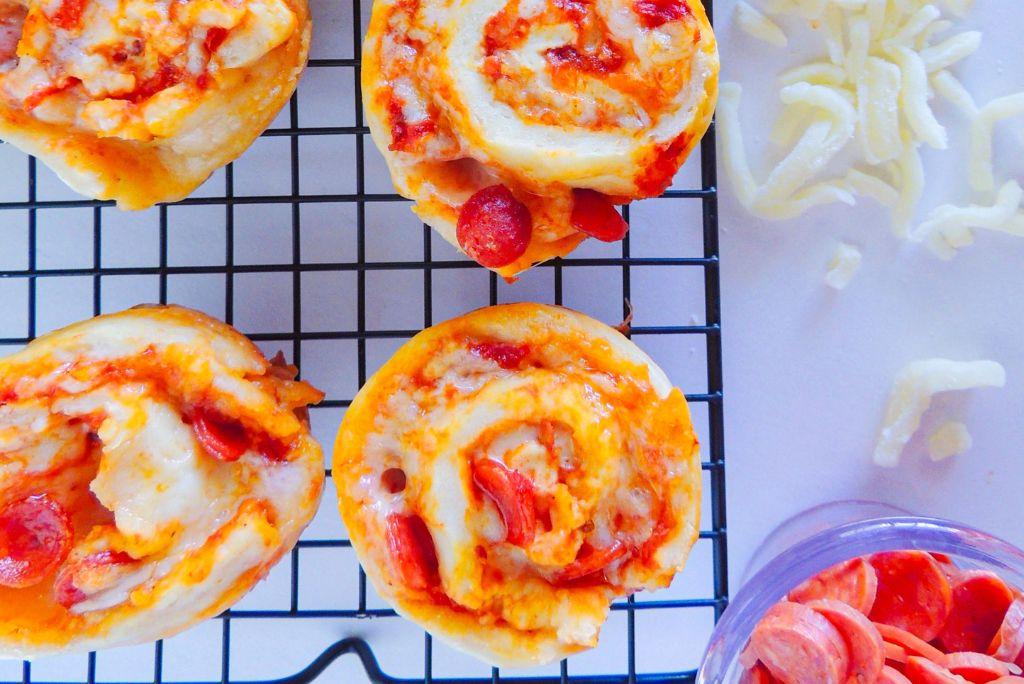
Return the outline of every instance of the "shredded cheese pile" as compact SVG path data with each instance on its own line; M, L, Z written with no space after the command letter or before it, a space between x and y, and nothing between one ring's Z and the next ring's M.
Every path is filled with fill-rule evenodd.
M824 38L825 56L781 73L779 96L784 106L772 133L772 140L787 151L762 182L755 178L750 166L739 121L741 89L737 83L722 84L718 110L724 164L743 206L758 216L776 220L795 217L816 206L838 202L853 205L859 196L873 199L890 209L893 231L900 237L927 245L939 258L952 259L957 249L973 243L973 229L984 229L1024 236L1024 212L1020 185L1010 180L997 192L993 156L993 132L999 121L1024 114L1024 92L1000 97L981 107L949 69L978 49L983 36L977 31L956 31L956 20L970 10L971 0L762 0L763 13L744 1L737 4L736 19L741 29L772 46L785 47L790 39L774 18L802 20ZM947 129L936 119L929 102L935 93L952 102L969 122L968 180L978 203L962 207L947 205L935 208L921 225L913 225L926 182L919 147L948 148Z

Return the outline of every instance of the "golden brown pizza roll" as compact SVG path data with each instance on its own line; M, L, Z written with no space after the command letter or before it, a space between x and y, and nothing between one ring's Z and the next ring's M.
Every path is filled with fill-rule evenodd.
M238 157L268 125L293 92L309 51L310 21L306 0L5 0L0 0L0 137L44 161L74 190L90 197L115 200L122 209L143 209L157 202L180 200L202 183L214 170Z
M423 331L402 347L363 387L346 413L335 446L333 468L342 515L355 550L377 592L402 614L442 639L493 664L521 666L545 663L595 645L612 599L638 590L665 587L683 566L698 532L701 475L698 448L685 399L647 355L619 332L568 309L534 304L516 304L482 309Z
M483 265L509 278L538 262L566 254L588 235L607 241L621 239L627 228L613 205L660 194L709 126L717 95L718 58L715 38L700 0L404 0L375 0L363 54L362 86L366 116L373 138L385 157L398 192L415 201L414 211L448 240Z
M250 341L232 328L201 313L177 307L146 307L94 318L41 337L16 354L0 360L0 657L32 657L49 653L97 649L164 638L225 609L249 590L294 543L317 509L324 477L321 448L310 436L305 407L322 399L320 391L295 379L295 368L268 361Z

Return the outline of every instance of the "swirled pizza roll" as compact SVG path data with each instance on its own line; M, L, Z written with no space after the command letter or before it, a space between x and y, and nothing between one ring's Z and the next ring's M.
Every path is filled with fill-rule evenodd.
M320 400L323 394L295 378L295 368L266 360L256 347L234 329L201 313L177 307L145 307L95 318L40 337L20 352L0 361L0 657L31 657L47 653L95 649L164 638L225 609L249 590L294 543L317 509L324 476L321 448L310 436L305 406Z
M335 446L333 466L342 516L359 559L379 594L436 636L497 666L540 665L594 645L613 599L636 590L666 587L683 564L698 533L700 478L698 448L685 399L647 355L617 331L573 311L532 303L485 308L426 330L404 345L366 384L347 411Z
M363 49L362 87L366 116L373 138L386 158L398 192L416 202L414 211L448 240L483 265L508 278L538 262L566 254L588 235L607 241L621 239L628 228L613 205L660 194L708 127L717 95L718 56L714 34L699 0L376 0Z
M0 0L0 138L43 160L75 191L94 198L115 200L122 209L143 209L157 202L180 200L204 181L212 171L238 157L268 125L293 92L309 51L310 23L306 0Z

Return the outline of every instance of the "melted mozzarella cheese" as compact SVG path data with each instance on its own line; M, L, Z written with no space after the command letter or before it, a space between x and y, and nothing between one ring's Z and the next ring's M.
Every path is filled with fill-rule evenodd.
M0 637L0 654L17 656L137 642L168 636L235 601L290 547L315 511L323 478L321 452L293 410L322 396L308 386L283 378L242 335L207 316L175 307L152 307L97 318L39 338L20 353L0 361L0 393L13 398L0 408L0 501L43 491L62 503L74 523L73 548L63 566L80 596L65 611L44 587L29 588L7 608L0 606L0 623L11 628ZM207 450L188 415L212 409L256 437L239 460L224 462ZM279 440L281 455L265 456L261 440ZM111 566L89 560L102 553L120 554Z

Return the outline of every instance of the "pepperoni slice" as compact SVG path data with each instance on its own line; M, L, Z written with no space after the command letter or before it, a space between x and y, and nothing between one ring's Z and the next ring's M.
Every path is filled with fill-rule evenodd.
M45 494L40 494L27 497L7 504L0 512L0 585L15 588L29 587L39 583L65 560L70 550L73 530L69 516L60 503Z
M885 666L875 684L913 684L902 673L892 667Z
M775 681L767 669L761 663L755 663L751 668L744 670L740 677L739 684L771 684Z
M56 576L53 587L54 600L66 609L85 600L89 596L108 587L119 578L128 573L137 561L127 553L110 550L104 550L81 558L64 566Z
M604 242L612 242L620 240L626 235L629 226L606 195L589 189L573 189L573 206L570 218L571 225L577 230Z
M485 267L498 268L512 263L525 253L530 241L532 232L532 218L528 208L514 196L505 185L492 185L476 192L460 209L456 229L457 241L466 254Z
M971 682L982 683L991 681L1012 674L1016 671L1008 664L985 654L974 652L954 652L946 655L943 663L949 671L966 679Z
M885 663L884 642L878 630L864 614L843 602L831 599L821 599L805 604L827 619L838 631L846 643L849 656L848 676L855 684L875 682Z
M913 684L964 684L967 680L951 672L943 666L923 657L911 656L908 660L905 670L905 676Z
M907 663L908 653L906 649L899 645L888 641L884 641L884 652L885 660L901 664Z
M866 615L870 613L875 600L877 588L877 575L872 565L862 558L855 558L829 568L794 588L787 597L791 601L803 603L819 599L833 599L845 603Z
M416 590L428 590L440 585L439 568L435 546L429 530L419 515L392 513L387 517L386 530L386 541L395 569L407 587Z
M908 631L886 624L875 622L875 626L885 641L901 647L910 655L921 656L936 662L941 662L944 656L943 652Z
M767 611L751 635L751 643L759 659L774 677L785 684L839 684L846 681L849 658L847 646L841 634L830 622L817 612L805 605L782 600Z
M1019 665L1024 661L1024 612L1024 597L1018 597L1011 604L1004 617L997 633L988 649L989 653L998 659L1008 662L1013 662Z
M574 582L596 574L616 560L624 556L628 551L627 547L620 541L615 541L609 546L596 549L585 543L581 548L577 558L558 573L554 579L555 584L565 584Z
M869 561L876 571L878 585L875 601L869 614L873 621L887 624L909 631L925 641L930 641L936 637L944 625L952 607L952 594L949 582L939 565L930 554L920 551L898 551L874 554Z
M952 586L952 609L937 639L947 651L956 652L970 651L981 652L985 651L999 631L1002 621L1014 599L1012 591L994 572L979 570L960 572Z
M522 361L529 354L529 347L505 342L480 342L470 345L470 351L478 356L493 361L504 369L509 370L517 369Z
M492 459L484 458L473 463L472 474L474 483L493 500L505 523L507 542L517 546L526 546L534 540L536 521L536 512L534 498L534 490L532 482L517 471L507 468L504 464Z
M243 426L238 422L223 416L211 410L199 410L192 417L192 424L193 430L198 440L209 454L220 461L229 462L237 461L249 448L250 440Z
M638 16L642 25L647 28L657 28L668 22L679 20L691 14L690 8L685 0L636 0L633 5L634 11Z

